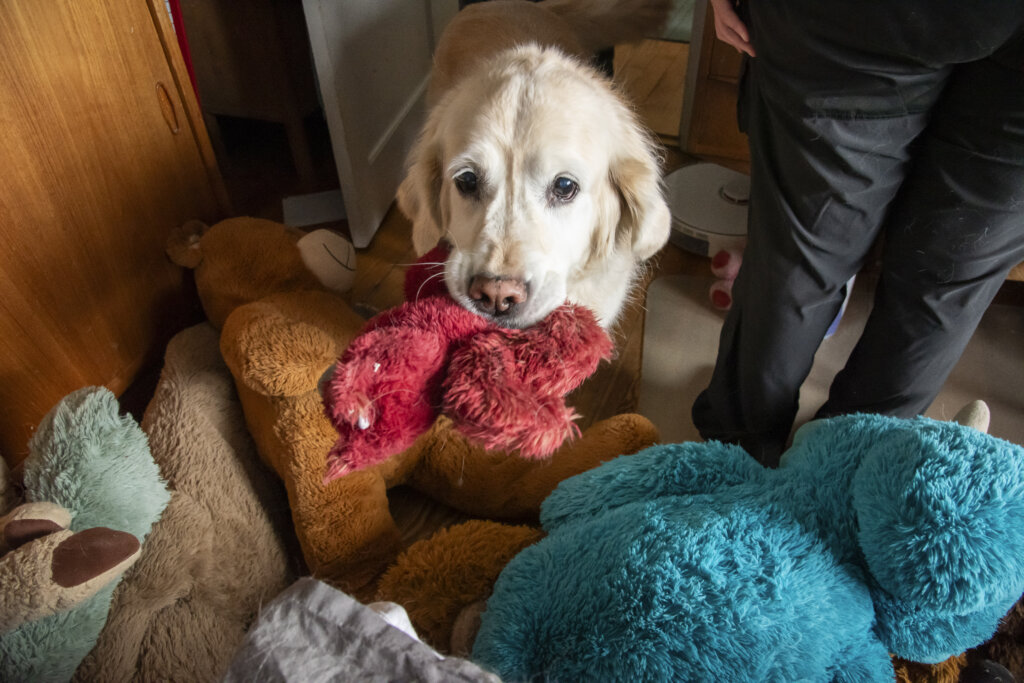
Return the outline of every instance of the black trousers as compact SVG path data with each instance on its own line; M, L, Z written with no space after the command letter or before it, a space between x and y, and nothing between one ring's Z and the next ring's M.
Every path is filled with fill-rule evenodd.
M1018 0L829 0L750 0L742 7L758 57L749 60L741 95L741 118L749 135L752 158L748 245L734 291L734 304L724 324L713 379L692 408L693 421L704 438L738 442L765 464L775 465L786 444L798 407L798 393L824 334L841 305L844 283L859 270L880 234L883 241L883 269L869 320L844 369L835 378L819 417L860 411L909 416L924 413L942 386L1009 270L1024 259L1024 77L1021 33L1024 3Z

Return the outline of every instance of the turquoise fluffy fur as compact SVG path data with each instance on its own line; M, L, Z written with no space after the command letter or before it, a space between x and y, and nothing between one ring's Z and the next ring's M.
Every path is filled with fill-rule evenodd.
M131 532L142 542L169 502L170 494L150 453L147 436L130 416L121 416L116 398L106 388L86 387L66 396L41 422L29 444L29 454L24 464L25 500L58 502L72 514L71 529L75 531L100 526ZM28 623L0 636L0 681L67 681L94 644L106 620L113 591L118 583L114 581L79 607Z
M914 661L937 662L988 639L1000 618L1024 592L1024 448L954 423L858 415L810 423L799 431L779 470L765 470L738 447L712 443L664 445L618 459L562 483L543 504L542 523L550 535L514 558L501 574L482 620L472 656L507 680L826 681L892 681L889 652Z

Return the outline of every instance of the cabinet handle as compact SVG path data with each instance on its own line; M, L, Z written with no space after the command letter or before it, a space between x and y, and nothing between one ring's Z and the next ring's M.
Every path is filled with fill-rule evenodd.
M156 87L157 97L162 114L172 134L179 134L180 127L175 106L166 88L162 83L157 82Z

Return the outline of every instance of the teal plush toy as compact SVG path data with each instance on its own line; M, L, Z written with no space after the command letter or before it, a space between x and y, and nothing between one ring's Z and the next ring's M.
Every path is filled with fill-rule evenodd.
M985 641L1024 590L1024 449L963 425L920 418L909 420L859 414L804 425L777 470L764 469L738 447L714 443L663 444L564 481L542 505L542 523L550 535L517 555L504 569L486 606L472 656L506 680L827 681L893 681L890 653L917 662L937 662Z
M120 416L116 397L104 388L88 387L68 395L42 420L29 444L29 454L24 463L24 502L0 518L0 653L0 681L67 681L93 646L107 618L111 596L123 571L137 558L141 544L169 501L169 493L150 452L146 435L130 416ZM8 495L0 495L5 508L17 502ZM0 494L11 489L0 484Z

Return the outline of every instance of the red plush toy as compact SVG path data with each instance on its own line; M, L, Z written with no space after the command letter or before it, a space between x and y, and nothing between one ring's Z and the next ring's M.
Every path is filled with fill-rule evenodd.
M565 405L564 397L593 373L601 360L612 357L613 344L590 310L566 303L529 329L504 329L461 307L449 296L443 280L444 247L436 247L407 272L405 286L406 303L375 316L342 355L324 389L325 410L340 437L328 456L325 483L353 470L376 464L407 448L444 413L461 433L489 450L516 451L523 458L549 457L567 439L579 435L575 412Z

